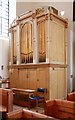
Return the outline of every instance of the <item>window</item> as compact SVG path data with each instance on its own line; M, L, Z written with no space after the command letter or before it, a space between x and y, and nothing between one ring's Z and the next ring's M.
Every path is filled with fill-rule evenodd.
M8 37L9 35L9 0L0 0L0 34L1 36L5 36Z

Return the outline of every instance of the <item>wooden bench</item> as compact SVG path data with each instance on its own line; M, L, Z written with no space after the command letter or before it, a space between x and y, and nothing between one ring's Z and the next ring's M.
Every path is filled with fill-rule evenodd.
M13 103L15 104L23 106L27 106L30 110L30 106L29 97L34 94L35 90L26 89L12 88L13 94L14 92Z
M52 117L59 119L74 119L75 120L75 102L71 102L66 100L52 100L50 101L49 99L47 102L46 100L45 114Z
M8 89L0 88L0 114L1 112L4 117L8 111L9 112L13 111L13 92L12 91Z
M7 113L7 119L9 120L10 119L14 119L14 120L22 118L20 119L24 119L25 117L25 120L28 119L26 120L30 119L28 120L39 120L39 118L42 118L40 120L44 120L42 119L46 120L50 119L48 120L58 120L56 119L51 117L38 113L30 111L31 110L21 109L23 110L12 111L14 112ZM35 118L36 118L37 119L35 119Z
M72 101L75 102L75 92L71 92L73 93L68 93L67 95L67 99L68 101Z

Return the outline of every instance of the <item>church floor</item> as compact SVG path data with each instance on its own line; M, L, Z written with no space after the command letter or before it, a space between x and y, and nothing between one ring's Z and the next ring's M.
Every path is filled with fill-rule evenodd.
M13 111L25 108L25 109L29 110L27 109L29 108L16 105L13 105ZM42 113L43 114L44 113L44 109L39 107L38 108L38 113ZM36 112L36 108L34 107L35 108L31 108L30 110Z

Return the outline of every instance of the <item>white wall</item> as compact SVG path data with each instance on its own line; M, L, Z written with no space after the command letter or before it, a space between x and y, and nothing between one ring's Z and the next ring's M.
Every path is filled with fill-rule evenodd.
M10 1L9 14L9 24L13 23L12 22L16 17L16 0L10 0Z
M16 14L17 16L22 14L29 10L30 10L44 6L53 6L57 9L58 9L60 15L60 11L63 10L65 11L65 13L63 17L66 18L68 18L68 24L69 22L68 27L68 81L67 79L68 83L68 92L71 91L72 91L73 87L72 83L73 81L72 82L73 77L72 79L73 71L73 55L72 57L73 51L73 19L72 21L73 15L73 3L71 2L20 2L22 1L16 3Z
M74 32L73 37L73 87L75 92L75 22L74 20L73 27L73 34Z
M0 37L0 53L1 57L0 62L0 76L2 76L2 78L8 78L8 67L7 69L8 63L8 53L9 43L9 39L7 37L6 39L2 37ZM1 68L2 64L3 66L3 71Z
M8 59L9 45L9 38L5 37L1 36L3 37L0 36L0 56L1 54L0 61L0 77L1 75L3 79L4 77L4 79L9 77L8 72L8 67L7 69L8 63ZM16 0L10 0L10 4L9 13L9 22L11 25L12 21L16 18ZM2 64L3 66L3 71L1 68Z
M0 40L0 56L1 54L0 61L0 76L2 76L2 72L1 68L2 62L2 40Z
M17 2L16 5L16 15L18 16L22 14L35 8L36 6L34 2Z

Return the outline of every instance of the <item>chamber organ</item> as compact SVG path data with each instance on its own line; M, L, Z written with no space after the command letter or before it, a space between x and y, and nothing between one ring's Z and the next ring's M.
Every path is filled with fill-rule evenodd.
M12 47L10 55L11 56L9 68L10 86L11 87L23 88L30 89L35 89L39 87L43 87L47 88L47 98L52 99L57 98L61 98L66 96L67 94L67 43L68 45L67 36L68 21L62 18L58 15L58 11L55 8L51 7L45 7L43 8L35 9L18 17L12 24L10 29L11 31L11 35L13 36L11 39ZM10 69L13 69L13 71L11 74ZM18 81L18 85L17 83Z

